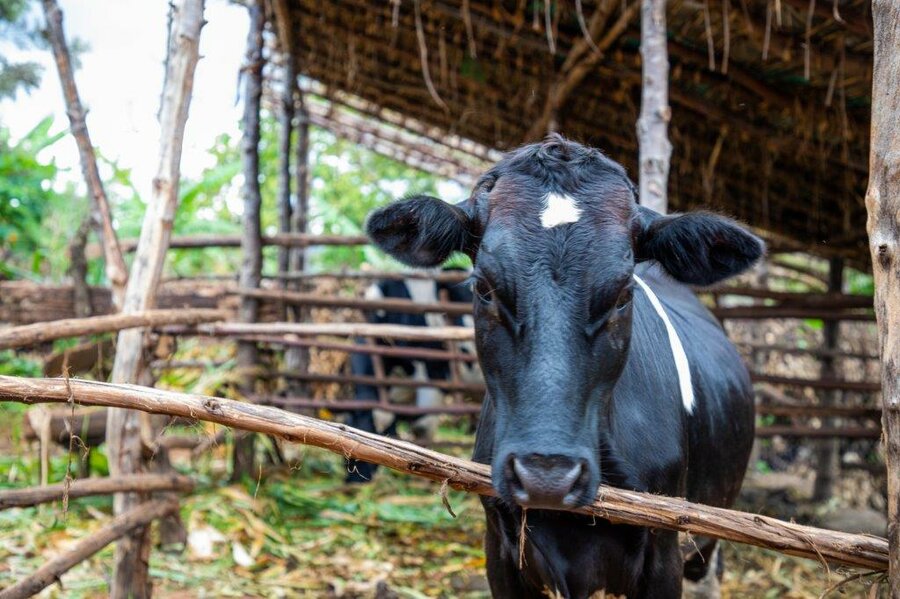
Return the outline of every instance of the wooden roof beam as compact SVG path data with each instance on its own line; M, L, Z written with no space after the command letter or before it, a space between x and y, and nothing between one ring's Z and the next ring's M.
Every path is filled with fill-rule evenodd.
M568 71L563 71L550 87L542 114L530 127L525 137L525 141L540 139L547 131L557 112L565 103L570 95L593 69L604 57L607 50L617 41L641 8L640 2L634 2L624 11L597 44L597 50L590 50L586 40L580 39L573 47L572 52L583 57L571 61L567 60L564 64L570 64Z

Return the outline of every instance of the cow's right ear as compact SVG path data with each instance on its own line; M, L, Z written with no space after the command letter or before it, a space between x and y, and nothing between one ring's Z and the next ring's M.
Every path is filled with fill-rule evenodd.
M395 202L374 211L369 215L366 225L366 232L375 244L387 253L407 265L417 267L430 267L439 266L455 251L466 251L470 245L470 219L463 207L466 202L454 206L437 198L421 195Z

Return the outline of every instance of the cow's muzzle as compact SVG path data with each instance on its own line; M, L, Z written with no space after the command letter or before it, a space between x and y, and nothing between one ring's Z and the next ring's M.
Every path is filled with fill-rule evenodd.
M532 453L524 455L510 454L505 460L503 474L508 490L514 501L523 507L545 509L562 509L575 507L583 504L590 499L590 469L586 460L557 454L549 455Z

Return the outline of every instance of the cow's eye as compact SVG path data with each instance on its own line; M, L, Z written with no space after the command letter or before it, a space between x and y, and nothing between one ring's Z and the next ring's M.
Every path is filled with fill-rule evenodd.
M616 302L615 307L616 312L621 312L627 309L631 303L633 298L633 287L629 285L629 286L621 291L618 297Z
M488 306L494 303L495 299L495 291L486 281L479 279L475 281L474 289L475 295L478 301L483 305Z

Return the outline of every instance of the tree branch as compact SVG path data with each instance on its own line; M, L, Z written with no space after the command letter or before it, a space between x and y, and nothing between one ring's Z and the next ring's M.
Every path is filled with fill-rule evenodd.
M454 489L491 496L495 495L488 466L434 452L409 443L365 432L340 424L294 414L275 408L218 398L186 394L129 385L116 385L90 381L34 379L0 376L0 401L65 403L73 399L76 404L109 406L198 419L245 430L278 436L289 442L313 445L341 455L386 466L395 470L447 484ZM602 486L594 503L574 511L618 523L680 531L771 548L792 555L878 570L887 568L887 540L878 537L830 531L781 521L773 518L692 503L679 499Z

